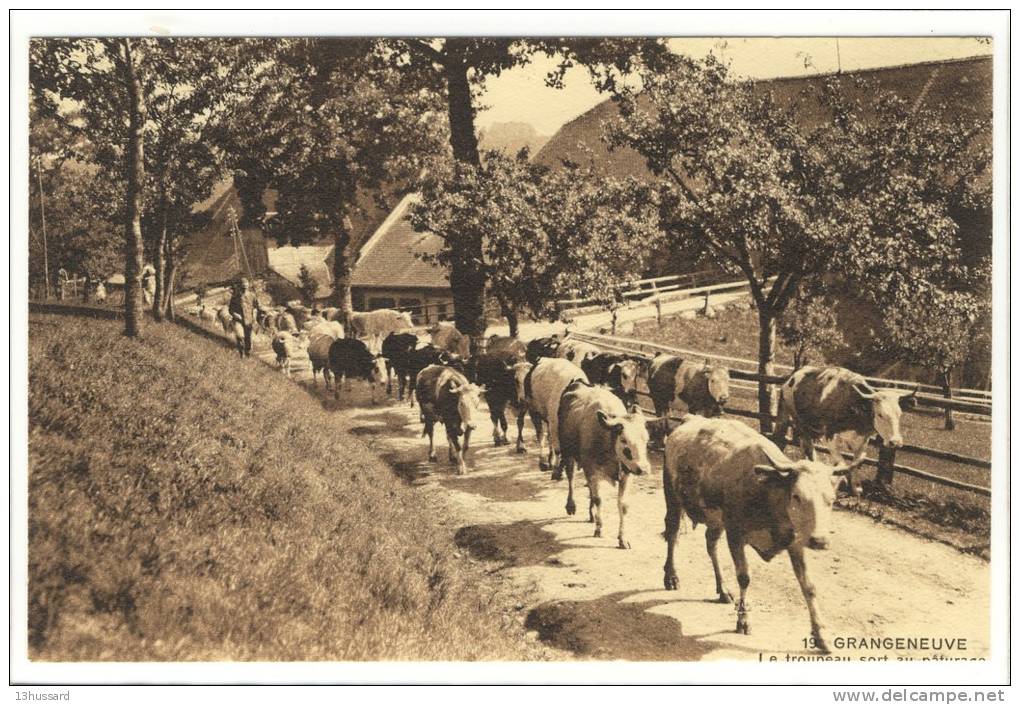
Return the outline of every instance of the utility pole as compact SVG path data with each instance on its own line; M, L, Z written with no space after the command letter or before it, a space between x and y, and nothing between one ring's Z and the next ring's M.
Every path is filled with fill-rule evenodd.
M838 36L835 40L837 57L837 74L841 74L841 61Z
M45 293L46 299L50 299L50 289L48 263L48 253L45 214L45 202L41 174L41 157L36 157L36 167L38 180L40 204L44 255L44 263Z

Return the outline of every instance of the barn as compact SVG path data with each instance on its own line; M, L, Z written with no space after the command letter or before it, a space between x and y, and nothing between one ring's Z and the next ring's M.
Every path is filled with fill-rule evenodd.
M447 269L425 260L439 252L442 242L438 236L429 232L415 232L409 218L410 207L420 198L412 192L404 196L363 246L353 267L351 283L354 310L372 310L382 308L396 308L409 310L416 324L428 323L453 318L453 300Z

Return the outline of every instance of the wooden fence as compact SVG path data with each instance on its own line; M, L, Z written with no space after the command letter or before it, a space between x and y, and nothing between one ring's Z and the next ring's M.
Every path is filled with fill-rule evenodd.
M659 352L684 357L718 361L730 366L730 378L737 381L736 388L756 391L760 379L771 385L781 385L788 377L777 375L766 376L740 367L757 366L756 362L745 359L665 346L635 339L571 331L569 337L585 341L607 351L628 353L648 358ZM986 496L991 494L990 487L973 484L942 476L920 469L896 463L897 449L885 448L878 439L873 439L871 445L878 448L878 459L865 459L866 464L877 468L877 478L881 483L890 484L895 473L911 476L956 489ZM989 418L991 414L990 393L987 403L969 400L938 398L919 390L917 398L919 407L948 408ZM899 451L990 471L991 461L940 450L911 445L903 445ZM915 389L918 385L900 380L884 380L877 378L867 378L877 388ZM725 413L755 419L760 418L760 412L745 409L727 408ZM756 383L751 386L740 385L740 381ZM770 414L770 418L774 423L775 417ZM849 454L843 453L844 457L851 458ZM639 393L647 398L647 394Z
M632 299L643 299L651 297L661 297L665 294L696 286L701 283L720 278L720 273L712 270L703 271L638 280L630 284L631 288L621 293L624 300L628 302ZM594 299L572 298L555 301L556 310L561 310L598 304Z

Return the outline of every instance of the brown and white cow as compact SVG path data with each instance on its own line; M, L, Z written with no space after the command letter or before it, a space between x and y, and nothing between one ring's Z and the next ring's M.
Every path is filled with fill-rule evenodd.
M624 403L628 408L637 403L637 386L639 379L644 373L647 368L648 360L637 356L620 353L601 352L596 355L583 360L581 366L592 384L603 384L609 387Z
M441 349L460 356L465 359L470 355L470 338L458 331L453 323L447 322L439 322L428 329L431 344Z
M729 372L727 367L682 359L673 355L659 354L650 361L648 375L649 392L658 416L666 415L671 405L685 407L687 412L709 417L721 414L729 395Z
M452 368L441 365L429 365L416 376L415 388L420 406L420 418L424 425L423 434L429 437L428 459L433 462L437 459L434 447L434 428L437 421L443 423L446 432L449 448L449 461L457 463L457 472L462 475L466 472L465 455L468 449L471 433L476 426L476 418L479 413L479 396L482 390L470 383L464 375ZM463 435L463 445L459 440Z
M559 462L560 454L558 416L562 394L569 384L577 380L588 382L586 375L577 365L563 358L541 358L524 379L524 392L533 420L537 419L536 432L539 448L539 460L540 470L553 470L552 479L562 479L562 470ZM543 454L544 426L548 426L548 452Z
M808 607L816 647L827 650L823 621L817 605L815 589L807 575L804 548L819 550L828 548L832 504L835 497L834 484L855 466L843 465L835 467L811 460L791 461L772 441L739 421L690 415L670 435L666 442L663 481L667 510L665 519L667 554L664 570L664 587L674 591L679 585L674 563L675 543L683 511L697 524L706 524L706 547L713 566L719 602L732 602L732 596L724 587L717 554L717 542L725 530L740 589L736 632L749 633L745 596L750 582L744 546L751 545L766 562L786 550Z
M649 438L645 418L639 407L629 413L621 400L606 387L591 385L583 381L575 381L568 386L562 395L558 415L560 448L562 453L561 463L568 480L567 515L576 514L573 492L574 465L580 465L586 477L590 492L589 519L595 523L594 537L602 537L601 500L598 487L603 479L618 486L618 501L619 521L618 546L623 550L631 547L625 535L625 518L627 510L626 493L630 476L650 473L651 467L647 453Z
M902 411L912 407L916 400L916 391L883 390L875 391L862 376L842 367L804 367L794 372L781 388L775 439L784 446L787 429L792 427L806 458L815 460L815 442L822 441L826 444L832 462L839 462L838 441L846 443L856 462L865 456L870 439L878 434L885 446L895 448L903 445L900 423ZM860 494L860 488L850 475L847 479L855 494Z
M527 345L517 338L510 336L492 335L487 339L486 353L502 355L507 354L512 355L520 360L525 360L527 352Z
M597 356L600 352L599 348L587 342L571 339L566 339L557 348L555 352L556 357L566 359L581 368L586 359Z
M380 353L383 339L390 333L403 331L412 327L413 323L409 313L388 309L380 309L366 312L354 312L350 314L349 329L349 335L366 341L370 349L376 353Z

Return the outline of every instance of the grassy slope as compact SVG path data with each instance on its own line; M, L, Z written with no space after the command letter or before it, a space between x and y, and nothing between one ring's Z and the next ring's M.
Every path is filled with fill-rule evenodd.
M469 563L455 555L449 535L432 520L440 499L408 488L332 415L280 375L255 362L241 363L226 349L170 326L151 326L141 343L120 337L120 324L41 314L30 316L29 632L31 658L61 660L176 660L525 659L536 655L516 623L504 617L502 600Z

